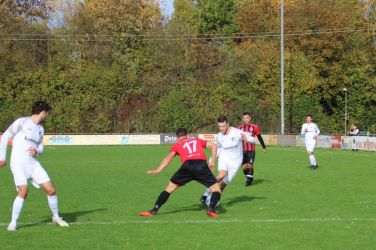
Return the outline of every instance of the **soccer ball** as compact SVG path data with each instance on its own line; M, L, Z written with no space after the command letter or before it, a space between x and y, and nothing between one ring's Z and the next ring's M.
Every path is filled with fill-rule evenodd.
M208 196L207 197L205 202L208 207L210 205L211 195L211 194ZM219 203L219 200L215 206L216 207L218 207Z

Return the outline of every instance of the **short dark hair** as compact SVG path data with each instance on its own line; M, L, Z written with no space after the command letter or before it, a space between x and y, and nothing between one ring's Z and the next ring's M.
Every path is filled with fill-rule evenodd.
M309 114L307 115L305 116L307 117L311 117L312 118L314 117L310 114Z
M225 115L221 115L217 118L217 122L220 123L224 122L228 122L227 117Z
M32 114L35 115L33 114L38 114L42 112L43 111L48 112L52 109L50 105L47 102L43 101L38 101L34 103L32 107Z
M251 116L250 112L245 112L241 115L243 116L247 116L245 115Z
M183 128L178 128L176 132L176 136L179 137L186 136L188 133L187 129Z

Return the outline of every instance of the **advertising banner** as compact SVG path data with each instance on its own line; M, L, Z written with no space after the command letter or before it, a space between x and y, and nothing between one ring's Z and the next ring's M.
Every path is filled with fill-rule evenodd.
M147 145L160 144L160 135L152 134L141 134L137 135L122 135L120 140L121 142L121 144L138 145Z
M333 135L335 136L331 136L331 147L334 148L341 148L341 136L339 135Z
M45 135L43 141L44 145L147 145L170 144L176 143L177 138L175 134L161 134L115 135L58 135ZM376 151L376 137L358 136L342 136L336 135L332 136L320 135L317 140L317 147L326 148L332 148L355 149L372 151ZM263 135L264 140L267 145L292 146L305 146L304 137L297 135ZM190 134L191 137L197 137L211 142L216 143L216 134L206 133L208 134ZM11 141L9 141L8 145L11 145ZM258 139L256 144L259 144Z
M144 135L48 135L44 136L44 144L47 145L126 145L130 145L135 144L133 145L141 144L145 145L152 144L160 144L160 135L152 135L146 134Z
M296 146L305 146L305 137L300 135L297 135L296 138Z
M322 148L330 148L331 146L331 138L330 136L320 135L317 138L317 147Z
M177 142L177 136L174 134L161 134L160 136L160 140L161 144L173 144Z
M355 149L371 151L376 151L376 137L358 136L343 136L341 137L342 143L342 148L345 149Z
M210 142L215 143L216 143L216 134L200 134L197 136L201 139L203 139Z
M296 136L294 135L278 135L277 140L279 146L296 146Z
M266 146L277 145L277 135L262 135L263 138L266 145Z
M160 137L160 143L163 144L173 144L177 142L177 138L176 134L161 134ZM199 135L195 134L189 134L189 137L196 137Z

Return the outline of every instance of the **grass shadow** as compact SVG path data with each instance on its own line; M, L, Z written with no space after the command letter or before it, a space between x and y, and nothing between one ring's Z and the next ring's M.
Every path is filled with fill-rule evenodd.
M222 200L216 210L221 214L223 214L227 212L226 207L229 207L234 205L234 204L246 202L250 202L256 199L267 199L264 197L260 197L248 196L242 195L244 196L230 197L232 198ZM181 212L192 211L201 211L205 212L207 207L203 204L202 203L198 203L193 205L181 207L177 209L170 211L165 211L167 212L161 211L157 213L159 214L172 214Z
M262 184L264 182L272 182L270 180L264 179L255 179L252 183L251 187L252 186L257 185L259 184Z
M250 202L256 199L267 199L264 197L258 197L250 196L242 195L244 196L240 196L232 197L223 201L221 204L224 206L233 206L234 204L246 202Z
M96 212L108 210L107 208L98 208L100 209L87 210L71 212L72 213L60 213L60 215L63 219L69 223L76 222L78 218L84 215L94 213ZM42 221L34 223L22 224L17 228L24 228L36 226L43 224L49 223L52 221L51 218L51 217L48 218Z

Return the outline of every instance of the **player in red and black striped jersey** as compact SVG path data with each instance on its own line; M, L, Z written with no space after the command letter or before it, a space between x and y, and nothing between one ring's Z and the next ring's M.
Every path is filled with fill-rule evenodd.
M243 172L246 177L246 181L245 185L248 186L252 184L254 177L254 168L255 154L255 150L256 144L251 143L244 141L243 144L243 162L242 164ZM264 153L266 152L266 147L263 139L261 135L261 130L258 125L254 124L251 123L251 116L249 112L244 112L242 116L243 124L239 125L238 128L239 129L248 133L249 133L250 136L257 137L263 149Z
M160 193L154 207L149 211L140 213L139 215L150 217L156 215L159 209L168 199L171 193L179 187L184 185L193 180L195 180L204 185L212 191L212 197L209 205L207 209L207 215L211 217L216 217L218 216L215 211L215 207L220 199L221 193L219 185L211 170L214 170L217 151L217 145L198 138L189 138L187 130L183 128L179 128L176 133L178 142L172 146L169 153L162 161L156 169L147 171L148 174L153 175L160 173L164 169L166 168L173 158L177 155L179 155L181 159L182 165L178 171L173 175L164 191ZM203 148L211 148L211 159L208 166L206 158Z

